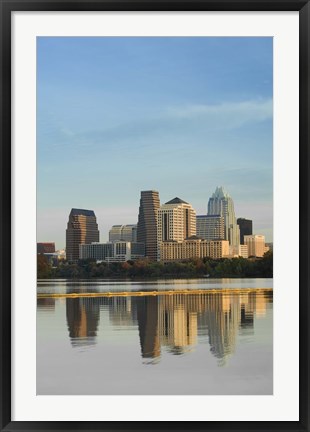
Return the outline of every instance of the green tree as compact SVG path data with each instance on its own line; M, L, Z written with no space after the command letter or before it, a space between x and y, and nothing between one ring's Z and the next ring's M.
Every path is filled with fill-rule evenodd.
M42 254L38 254L37 257L37 277L38 279L42 279L47 278L51 276L51 266L49 265L47 257Z

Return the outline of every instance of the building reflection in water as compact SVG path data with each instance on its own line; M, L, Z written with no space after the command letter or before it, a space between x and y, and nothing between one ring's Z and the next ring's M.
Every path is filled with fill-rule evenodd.
M139 333L141 348L141 353L142 357L147 359L152 358L150 359L158 358L160 355L159 324L158 302L159 300L158 296L152 297L133 297L136 306L137 312L137 319L138 323Z
M189 350L191 346L196 344L197 336L197 311L198 303L194 301L196 296L185 296L181 294L177 294L172 296L164 296L160 298L159 307L159 332L161 345L168 347L170 352L176 355L184 353Z
M96 298L66 298L66 314L70 340L73 346L86 346L95 344L96 342L97 331L99 322L100 312L100 308L99 303Z
M76 298L66 299L66 311L69 334L73 346L90 345L96 343L96 339L101 309L103 313L108 310L110 324L120 329L134 326L138 327L142 358L152 363L158 361L164 346L168 352L177 355L192 351L200 338L209 344L211 353L217 358L219 366L224 366L230 356L234 353L239 335L250 335L254 333L254 321L266 316L268 303L272 303L272 291L266 290L259 291L234 293L223 292L199 294L173 294L169 295L87 298Z

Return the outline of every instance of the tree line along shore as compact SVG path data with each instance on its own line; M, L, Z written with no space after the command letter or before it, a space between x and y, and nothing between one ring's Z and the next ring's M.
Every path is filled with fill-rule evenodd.
M145 260L129 261L120 263L109 263L103 262L97 263L93 260L80 260L76 263L70 263L64 260L59 262L57 266L52 266L44 255L37 255L37 279L44 279L67 278L69 279L92 278L197 278L201 277L220 278L226 277L235 278L273 278L273 255L272 251L267 251L262 258L241 258L243 257L214 259L209 258L197 259L192 259L180 262L158 262Z

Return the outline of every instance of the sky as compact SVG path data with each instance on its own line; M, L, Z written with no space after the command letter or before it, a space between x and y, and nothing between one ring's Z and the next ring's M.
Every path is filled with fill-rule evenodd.
M65 232L71 207L95 210L100 232L100 241L107 241L109 230L113 224L137 223L141 190L159 190L161 205L177 196L191 204L198 214L206 214L208 200L218 186L223 186L234 201L236 217L252 218L254 234L265 234L267 243L272 241L273 199L273 55L272 38L260 37L228 38L223 37L38 37L37 42L37 242L53 241L58 249L65 248Z

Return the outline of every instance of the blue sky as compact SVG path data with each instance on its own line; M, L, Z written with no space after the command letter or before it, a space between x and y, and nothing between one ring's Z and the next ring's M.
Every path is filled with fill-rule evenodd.
M266 241L272 241L272 177L273 173L272 108L273 75L272 38L156 37L152 38L94 37L39 37L37 41L37 189L38 241L55 241L57 249L65 246L65 231L69 213L72 207L93 209L97 215L101 241L108 241L108 230L114 224L137 223L140 190L159 190L161 204L177 196L192 204L198 214L205 214L208 200L217 186L224 186L234 201L236 216L253 219L254 233L266 235Z

